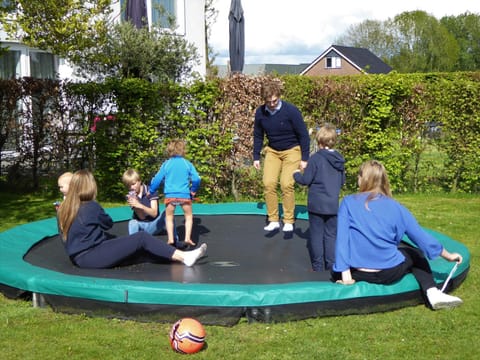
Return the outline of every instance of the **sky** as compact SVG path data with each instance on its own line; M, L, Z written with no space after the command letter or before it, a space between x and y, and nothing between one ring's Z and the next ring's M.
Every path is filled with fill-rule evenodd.
M480 0L402 0L393 2L388 0L344 0L340 1L330 0L241 0L244 12L245 30L245 64L292 64L311 63L352 25L360 23L365 20L373 20L384 21L406 11L422 10L439 19L445 16L457 16L468 11L480 15ZM228 48L229 36L228 16L231 0L215 0L213 5L218 11L216 21L212 27L209 41L216 55L215 64L220 65L226 65L229 59L229 52Z

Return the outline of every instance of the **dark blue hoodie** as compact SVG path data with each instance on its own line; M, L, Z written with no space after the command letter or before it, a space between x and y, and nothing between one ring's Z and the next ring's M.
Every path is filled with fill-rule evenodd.
M301 185L305 185L309 187L308 196L308 211L313 213L325 215L332 215L337 214L339 206L339 198L340 190L345 182L345 172L344 167L345 161L342 155L335 150L325 149L321 149L309 158L307 166L303 173L297 172L293 174L295 181Z

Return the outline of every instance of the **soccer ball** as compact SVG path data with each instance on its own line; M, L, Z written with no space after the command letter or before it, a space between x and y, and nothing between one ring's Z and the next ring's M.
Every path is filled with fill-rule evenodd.
M187 354L192 354L201 350L204 345L206 334L202 324L198 321L192 318L184 318L177 321L172 327L169 336L172 349L180 353Z

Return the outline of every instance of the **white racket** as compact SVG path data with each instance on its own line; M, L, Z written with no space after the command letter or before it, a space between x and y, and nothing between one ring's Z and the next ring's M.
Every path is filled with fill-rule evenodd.
M446 288L448 283L455 272L458 266L458 262L456 262L454 266L450 272L442 287L441 292L445 292L444 291Z

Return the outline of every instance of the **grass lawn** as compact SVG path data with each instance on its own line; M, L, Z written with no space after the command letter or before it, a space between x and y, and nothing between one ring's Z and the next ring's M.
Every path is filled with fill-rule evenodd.
M480 254L478 238L480 215L480 195L403 195L396 198L413 211L423 226L439 231L465 244L472 254L470 272L466 280L454 293L464 300L464 305L454 310L432 311L421 305L384 313L320 318L276 324L249 324L244 320L234 327L206 326L207 336L207 348L191 357L198 359L439 359L476 359L480 354L475 344L480 333L480 302L477 297L480 293L480 271L477 267ZM171 324L143 323L55 313L47 308L41 309L32 307L31 302L7 299L0 295L0 359L179 359L182 355L174 353L169 347L168 334ZM0 231L27 222L53 216L53 199L28 195L20 197L2 192L2 199ZM102 203L106 207L115 205Z

